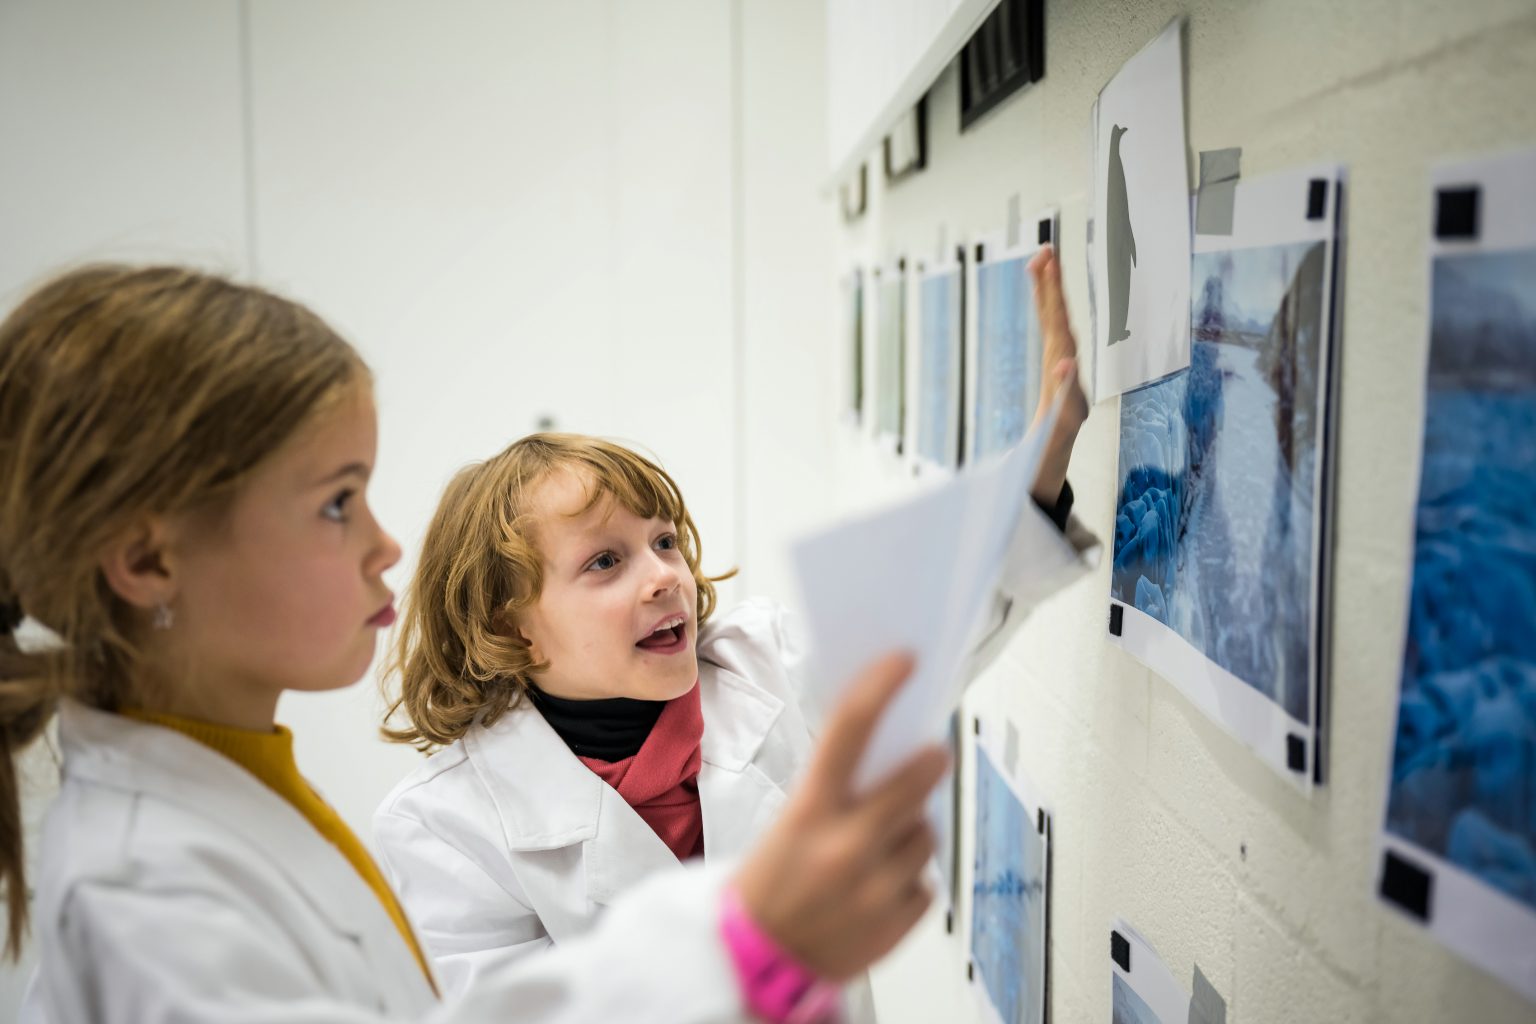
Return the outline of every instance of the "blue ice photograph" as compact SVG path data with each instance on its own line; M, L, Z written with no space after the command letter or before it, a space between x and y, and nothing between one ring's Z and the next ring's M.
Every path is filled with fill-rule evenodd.
M977 748L975 873L973 879L972 958L989 998L1004 1024L1038 1024L1043 1019L1043 961L1045 946L1045 843L1032 817L982 748Z
M923 277L919 296L921 308L919 394L917 453L928 461L945 466L957 465L959 435L958 382L960 334L960 274L956 271Z
M1162 1024L1161 1019L1156 1014L1118 973L1112 973L1113 982L1112 997L1112 1024Z
M1198 254L1192 260L1191 367L1122 397L1118 489L1111 596L1157 619L1210 661L1268 697L1301 723L1311 723L1311 648L1317 588L1314 545L1315 479L1325 416L1322 352L1326 246L1322 241Z
M977 349L975 437L972 450L977 457L1009 448L1023 438L1038 401L1040 386L1041 339L1034 308L1033 291L1025 257L981 263L977 269Z
M863 303L864 295L862 270L853 270L845 284L845 295L846 365L849 373L844 395L844 410L856 419L862 415L864 400L864 380L863 376L864 358L863 344L864 330Z
M1496 890L1536 911L1536 249L1438 257L1432 270L1432 312L1422 464L1409 614L1387 817L1388 831L1438 855Z
M903 273L897 270L893 275L889 273L878 285L878 320L876 423L878 433L901 437L904 429L904 340L905 286Z

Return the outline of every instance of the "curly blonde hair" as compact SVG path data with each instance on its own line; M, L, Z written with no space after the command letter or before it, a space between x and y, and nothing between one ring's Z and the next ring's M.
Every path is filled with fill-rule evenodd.
M536 604L544 581L541 559L533 538L531 504L538 486L556 469L574 470L587 482L587 510L606 498L639 517L669 519L676 530L678 547L697 585L697 623L702 626L716 607L715 583L731 577L734 571L710 578L702 572L700 535L674 480L656 463L619 444L592 436L564 433L537 433L520 439L494 457L461 470L448 485L428 528L417 567L402 604L401 623L383 675L388 709L381 733L390 741L408 743L425 752L459 739L477 719L488 725L519 704L531 684L531 674L543 668L515 627L517 613ZM402 710L409 723L396 728L387 723ZM400 681L398 694L389 693L395 677Z

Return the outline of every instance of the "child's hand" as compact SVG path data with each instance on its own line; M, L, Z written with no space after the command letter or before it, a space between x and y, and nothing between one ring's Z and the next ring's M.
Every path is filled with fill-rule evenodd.
M1060 266L1052 247L1046 244L1030 261L1037 318L1042 330L1042 384L1036 422L1042 418L1062 387L1070 389L1043 457L1032 493L1037 502L1047 507L1054 505L1065 481L1072 450L1077 434L1088 414L1088 404L1077 374L1077 345L1069 323L1061 282Z
M933 898L923 881L924 869L936 846L925 816L925 799L947 769L948 755L936 746L917 753L875 789L856 795L851 780L875 725L912 669L909 657L889 655L867 667L827 722L810 767L778 821L752 852L735 881L740 897L755 922L785 950L826 980L841 981L858 973L889 951L921 916Z

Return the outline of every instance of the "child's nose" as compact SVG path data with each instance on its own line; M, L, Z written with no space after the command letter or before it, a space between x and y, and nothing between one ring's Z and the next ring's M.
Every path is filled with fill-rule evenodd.
M681 583L680 573L677 567L660 558L653 558L654 573L652 581L652 597L661 597L677 589Z

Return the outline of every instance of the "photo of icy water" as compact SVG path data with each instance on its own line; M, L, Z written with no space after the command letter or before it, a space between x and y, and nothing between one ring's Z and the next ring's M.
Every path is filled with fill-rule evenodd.
M901 438L904 430L905 416L905 272L888 268L878 280L877 292L878 300L876 366L876 427L878 433Z
M1386 829L1440 856L1512 898L1536 909L1536 249L1437 257L1433 264L1431 329L1422 465L1409 615Z
M983 748L978 747L976 784L975 869L973 879L972 958L989 997L1005 1024L1038 1024L1044 1016L1043 967L1046 937L1045 891L1046 843L1029 811L1021 803Z
M959 429L959 347L961 343L960 322L960 273L956 270L922 278L919 295L921 308L919 345L920 349L917 450L919 455L939 465L952 466L958 463Z
M1041 336L1035 313L1032 282L1027 270L1028 258L1021 256L979 264L976 273L977 350L975 435L972 451L977 457L1009 448L1023 437L1038 404L1041 385Z
M1191 367L1122 397L1119 480L1111 595L1157 619L1218 666L1270 698L1301 723L1311 723L1311 649L1317 592L1314 482L1324 421L1321 337L1325 287L1325 243L1305 243L1197 254L1192 261Z
M1112 974L1113 979L1112 1000L1112 1024L1164 1024L1158 1016L1119 974Z

